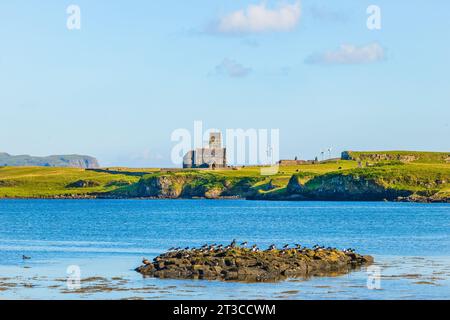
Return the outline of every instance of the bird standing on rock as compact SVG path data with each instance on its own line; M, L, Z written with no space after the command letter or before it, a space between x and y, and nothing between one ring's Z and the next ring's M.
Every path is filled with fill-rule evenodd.
M233 240L230 245L232 247L230 248L235 248L237 243L235 238L234 240L233 238Z
M145 265L149 265L152 263L150 261L145 258L143 258L142 263Z
M244 243L243 241L240 245L244 247L246 247L248 243L246 240Z

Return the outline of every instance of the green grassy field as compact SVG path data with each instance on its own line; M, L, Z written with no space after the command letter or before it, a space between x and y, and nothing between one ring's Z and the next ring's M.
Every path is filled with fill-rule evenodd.
M114 167L97 170L90 170L71 168L25 167L0 167L0 198L35 198L46 197L95 195L101 193L107 194L119 190L133 188L133 184L137 183L142 177L169 174L165 171L157 168L122 168ZM355 161L337 161L322 164L279 167L279 172L272 176L261 176L261 167L243 167L236 170L181 170L169 173L176 175L182 175L193 174L199 177L223 180L245 178L258 178L262 179L256 185L271 181L276 187L285 187L293 174L301 172L307 173L304 177L313 177L308 174L321 174L342 169L356 168ZM85 182L83 187L75 187L79 181Z
M132 176L125 174L112 174L82 169L70 168L27 167L0 167L0 197L19 198L53 197L58 196L78 196L101 192L109 192L121 187L135 183L139 180L139 176ZM88 186L84 187L76 187L72 185L79 181L86 182Z
M448 153L429 154L431 153L422 153L411 162L401 162L395 159L400 156L411 156L412 153L376 152L376 154L391 154L388 160L373 161L373 156L365 152L351 154L359 157L363 154L372 160L361 164L360 160L341 160L325 161L320 163L289 166L279 166L277 174L266 176L261 174L262 167L253 166L219 170L167 170L156 168L125 168L119 167L90 170L71 168L28 167L0 167L0 198L50 198L107 196L124 197L140 197L139 188L156 179L165 179L176 181L170 188L183 188L186 194L197 195L200 189L202 193L216 190L226 190L225 195L239 194L244 187L261 194L286 194L287 186L292 176L296 176L299 182L309 188L314 188L327 179L336 176L351 176L355 179L362 178L375 181L389 188L407 190L425 195L430 193L445 197L450 196L450 164L447 160Z

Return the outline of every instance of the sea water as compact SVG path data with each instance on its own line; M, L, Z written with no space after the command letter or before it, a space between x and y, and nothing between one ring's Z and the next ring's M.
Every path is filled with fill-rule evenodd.
M0 200L0 299L286 299L450 299L450 204L391 203L387 202L280 202L233 200ZM357 270L342 276L305 279L290 279L275 283L247 283L193 280L171 280L144 278L134 270L144 257L151 259L172 247L200 246L206 243L230 243L234 238L239 242L247 241L264 249L271 244L281 245L299 243L305 246L317 244L341 248L354 248L360 253L375 256L375 268ZM72 274L73 266L79 270L81 282L78 287L71 287ZM22 255L32 258L23 260Z

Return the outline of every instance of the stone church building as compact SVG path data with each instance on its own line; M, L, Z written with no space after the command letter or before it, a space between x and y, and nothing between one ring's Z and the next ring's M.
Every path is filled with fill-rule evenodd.
M211 168L209 169L223 168L227 166L226 155L226 148L222 148L222 140L220 132L211 132L209 140L209 146L206 148L198 148L194 150L189 151L183 158L183 168Z

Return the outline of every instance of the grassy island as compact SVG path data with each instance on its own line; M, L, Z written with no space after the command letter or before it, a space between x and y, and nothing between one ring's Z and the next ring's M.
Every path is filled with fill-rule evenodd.
M92 169L33 167L0 167L0 198L211 198L236 198L278 200L344 200L450 202L450 153L415 152L399 151L382 151L378 152L345 152L342 158L307 164L281 166L274 175L261 175L262 166L240 167L214 170L194 169L150 169L112 168Z

